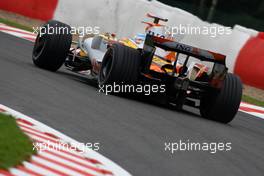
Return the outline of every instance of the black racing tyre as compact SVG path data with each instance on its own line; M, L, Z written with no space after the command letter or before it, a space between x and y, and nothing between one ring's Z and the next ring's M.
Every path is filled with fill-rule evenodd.
M241 102L242 92L242 83L239 77L235 75L228 73L224 81L223 86L219 92L209 92L201 99L200 106L200 112L202 116L203 117L223 123L228 123L233 120L239 108L240 102Z
M32 56L33 63L37 66L44 69L52 71L57 71L62 65L64 63L68 53L71 46L72 38L72 36L70 32L71 28L69 25L53 20L51 20L42 26L40 30L41 30L37 36L34 46Z
M112 85L113 83L120 84L128 84L132 85L137 83L140 70L141 56L139 51L121 44L116 43L111 46L107 51L103 59L100 70L99 75L99 85Z

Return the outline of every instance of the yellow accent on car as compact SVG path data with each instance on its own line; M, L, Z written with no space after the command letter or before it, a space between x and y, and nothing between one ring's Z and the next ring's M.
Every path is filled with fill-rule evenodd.
M79 53L80 56L82 57L86 57L87 55L82 49Z
M138 48L136 44L131 41L129 40L131 39L125 38L124 38L119 41L119 42L129 47L136 49Z

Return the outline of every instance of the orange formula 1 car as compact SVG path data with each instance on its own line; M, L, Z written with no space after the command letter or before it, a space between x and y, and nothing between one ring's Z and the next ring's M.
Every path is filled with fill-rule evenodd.
M79 37L79 42L73 42L71 32L70 34L71 27L63 23L56 21L50 21L41 28L48 32L50 27L59 28L59 33L47 33L38 35L34 47L32 56L34 64L41 68L53 71L58 70L63 64L72 71L80 73L85 73L88 78L97 81L100 87L111 85L128 85L132 86L139 85L163 85L164 91L159 92L166 100L170 104L176 108L181 109L183 105L189 105L200 109L200 112L203 117L224 123L230 122L235 116L238 110L241 99L242 91L242 83L238 77L228 72L225 62L226 57L224 55L201 49L180 43L168 33L164 32L165 25L158 23L161 21L165 22L168 20L148 14L148 17L153 18L154 22L144 22L147 26L144 34L138 34L133 38L123 38L118 40L114 34L106 33L85 38Z

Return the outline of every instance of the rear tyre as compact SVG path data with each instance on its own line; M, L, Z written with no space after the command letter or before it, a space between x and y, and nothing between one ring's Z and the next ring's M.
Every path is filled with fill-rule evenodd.
M242 85L241 81L238 76L228 73L221 89L220 92L210 92L205 95L201 100L200 107L200 112L203 117L223 123L228 123L233 120L239 108L240 102L241 102L242 92Z
M99 85L111 85L115 83L118 84L136 84L138 80L140 64L141 60L140 52L137 50L126 46L121 44L113 44L107 51L104 57L102 62L101 67L99 74Z
M52 71L57 71L62 65L64 63L70 48L72 40L72 36L70 33L71 27L68 25L54 20L50 20L43 26L42 27L40 32L37 36L33 50L32 57L33 63L37 66L44 69Z

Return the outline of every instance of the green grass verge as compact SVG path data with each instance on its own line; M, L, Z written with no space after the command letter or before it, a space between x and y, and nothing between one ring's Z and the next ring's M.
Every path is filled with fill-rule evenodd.
M22 161L29 159L32 154L36 153L36 152L33 148L33 144L31 140L24 134L18 126L17 127L16 120L11 116L10 116L0 113L0 168L3 169L7 169L16 165L21 164Z
M13 21L6 19L0 18L0 23L3 23L10 26L25 30L32 32L33 32L33 29L31 27L23 25Z
M242 97L242 101L252 104L259 106L264 107L264 102L251 97L246 95L243 95Z

